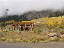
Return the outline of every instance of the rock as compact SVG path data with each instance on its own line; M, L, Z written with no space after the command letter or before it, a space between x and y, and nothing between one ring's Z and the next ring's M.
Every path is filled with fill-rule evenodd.
M60 32L61 36L62 34L63 36L64 32Z
M64 34L59 37L64 38Z
M49 33L48 35L49 37L53 37L57 35L56 33Z

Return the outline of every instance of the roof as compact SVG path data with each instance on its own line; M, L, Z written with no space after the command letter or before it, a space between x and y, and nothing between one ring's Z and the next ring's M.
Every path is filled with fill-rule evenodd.
M35 23L32 21L22 21L20 22L15 22L11 25L19 25L17 24L21 25L24 25L25 24L29 25Z

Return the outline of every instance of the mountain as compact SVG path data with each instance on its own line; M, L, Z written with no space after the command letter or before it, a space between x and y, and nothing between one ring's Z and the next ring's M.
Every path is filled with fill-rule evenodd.
M12 15L4 16L0 18L0 22L4 22L8 21L13 20L17 22L18 21L29 21L27 20L31 21L30 20L39 18L44 17L55 17L64 15L64 10L43 10L41 11L30 11L20 15Z

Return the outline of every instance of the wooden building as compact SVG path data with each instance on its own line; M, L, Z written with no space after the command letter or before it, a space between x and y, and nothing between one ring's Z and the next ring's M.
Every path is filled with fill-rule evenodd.
M23 21L21 22L13 23L12 26L13 26L13 30L17 30L24 31L33 31L34 26L34 22L32 21Z

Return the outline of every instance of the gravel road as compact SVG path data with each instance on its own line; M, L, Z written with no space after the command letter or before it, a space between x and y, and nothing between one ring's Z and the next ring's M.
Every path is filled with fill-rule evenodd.
M28 43L24 42L20 43L12 43L0 42L0 48L64 48L64 42L54 42L42 43Z

